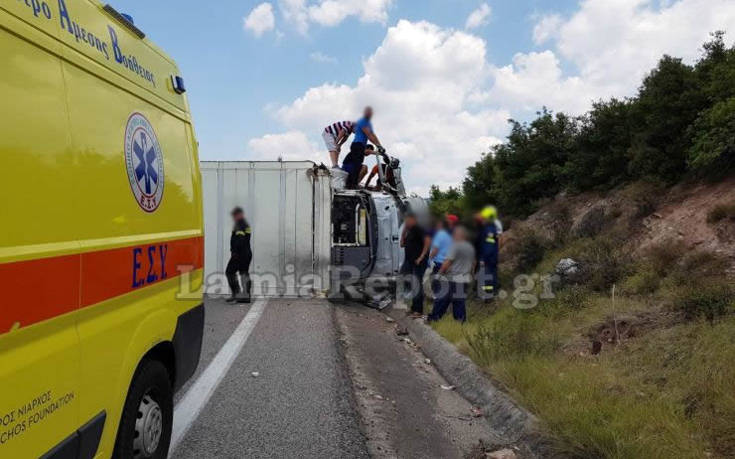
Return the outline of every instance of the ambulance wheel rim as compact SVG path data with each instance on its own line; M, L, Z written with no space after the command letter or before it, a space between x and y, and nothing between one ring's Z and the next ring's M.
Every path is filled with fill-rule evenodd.
M140 402L135 428L134 450L136 458L152 457L156 451L160 442L163 430L163 416L162 411L158 403L147 393Z

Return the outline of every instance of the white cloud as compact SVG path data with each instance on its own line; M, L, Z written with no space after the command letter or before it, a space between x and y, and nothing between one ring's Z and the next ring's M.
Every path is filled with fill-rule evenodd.
M491 10L490 6L486 3L484 3L471 13L466 20L465 29L474 29L486 25L489 21Z
M580 76L592 86L600 89L600 96L623 96L632 94L642 79L655 65L663 54L682 57L689 63L699 57L701 44L707 40L710 32L720 29L735 31L735 3L731 0L680 0L676 1L622 0L612 2L605 0L585 0L575 14L561 24L558 34L554 39L554 46L559 56L576 65Z
M485 40L471 33L443 28L427 22L400 21L388 29L382 43L363 62L363 73L353 85L326 83L309 89L289 104L269 108L269 112L288 132L250 140L248 150L260 158L277 155L288 150L309 151L298 158L317 158L319 163L329 161L319 135L326 124L339 120L356 118L365 104L374 105L376 112L374 122L376 133L391 153L401 158L406 182L410 189L426 192L430 184L458 186L467 168L508 132L507 118L526 119L542 107L578 114L588 109L594 99L633 96L642 78L665 52L691 61L699 55L699 49L713 29L735 30L735 2L728 0L682 0L666 3L655 0L583 0L577 13L565 18L548 16L541 17L533 31L533 39L550 47L544 50L517 53L510 63L500 65L487 61Z
M327 55L321 52L312 52L309 57L312 61L320 63L337 64L338 60L335 57Z
M252 154L248 159L257 160L265 160L272 161L281 158L284 160L311 160L316 161L322 159L317 144L310 141L304 133L300 131L290 131L280 134L269 134L259 138L251 139L248 143L248 149Z
M562 17L557 14L550 14L545 16L544 16L538 21L533 30L533 37L534 41L537 45L541 45L545 43L549 40L558 36L558 33L563 21Z
M533 32L534 41L538 44L549 43L552 48L545 51L515 54L512 64L493 68L494 85L489 89L474 95L477 101L513 108L513 113L537 110L543 105L555 110L579 114L590 108L592 99L633 96L645 76L665 53L682 58L691 63L700 55L700 48L712 30L735 30L735 3L731 0L684 0L670 1L648 0L584 0L577 11L567 19L553 14L541 17L535 25Z
M574 113L582 113L589 108L591 100L601 95L596 88L589 86L587 82L576 76L564 76L559 61L554 53L548 50L540 53L532 52L527 54L519 53L514 56L511 65L493 69L494 83L489 91L483 94L483 101L507 107L512 107L514 113L533 112L545 106L557 111L562 111Z
M328 162L327 152L320 142L319 134L325 125L338 120L356 118L364 105L371 104L375 109L374 127L378 136L392 154L401 158L409 188L424 192L432 182L442 186L457 185L467 168L506 132L506 121L510 114L507 110L470 109L469 97L488 76L485 43L482 39L459 31L447 30L426 22L399 21L397 25L389 29L381 45L364 61L364 73L355 86L327 84L309 89L300 98L274 111L275 118L292 131L287 138L269 136L249 141L248 149L259 156L283 150L280 141L296 142L295 132L309 134L297 140L305 145L309 139L316 139L318 162ZM263 145L275 145L269 149Z
M249 30L257 37L261 36L266 32L274 29L275 25L275 19L272 6L270 3L264 2L255 7L243 21L243 25L244 29Z
M279 5L285 19L294 25L300 33L306 33L311 23L326 26L336 26L350 16L354 16L363 22L374 22L385 24L388 18L388 11L394 0L318 0L314 1L304 0L280 0Z

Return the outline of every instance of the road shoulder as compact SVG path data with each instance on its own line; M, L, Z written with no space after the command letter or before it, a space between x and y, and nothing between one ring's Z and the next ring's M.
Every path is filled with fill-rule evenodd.
M466 458L478 444L500 444L501 438L473 408L471 404L454 391L415 344L395 334L395 324L382 313L362 306L343 305L336 308L335 316L352 382L367 441L367 447L372 457L435 458Z

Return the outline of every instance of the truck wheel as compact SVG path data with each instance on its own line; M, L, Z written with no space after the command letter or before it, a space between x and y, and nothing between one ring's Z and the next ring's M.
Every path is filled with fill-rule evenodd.
M161 362L153 360L144 360L136 372L127 396L121 419L113 455L113 459L163 459L167 457L171 437L173 417L173 392L168 372L166 368Z

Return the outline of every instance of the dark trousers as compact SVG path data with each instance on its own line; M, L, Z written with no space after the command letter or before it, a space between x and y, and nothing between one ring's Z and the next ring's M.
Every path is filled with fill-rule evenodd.
M248 298L250 297L251 289L251 284L249 274L249 269L252 257L239 257L231 256L225 271L229 287L234 297L241 292L241 289L238 277L238 273L242 280L242 288Z
M423 314L424 297L423 284L423 278L427 268L427 264L424 262L418 265L416 265L414 261L406 260L401 271L407 277L406 281L411 283L412 304L411 311Z
M345 158L343 164L343 170L349 173L346 182L346 187L349 189L356 189L359 181L359 176L364 160L365 149L366 145L361 143L353 142L350 148L350 153Z
M451 303L454 320L466 322L466 301L468 289L468 284L464 282L454 282L443 278L438 281L439 286L437 299L435 299L433 309L428 318L431 321L436 321L442 319Z
M486 262L478 268L477 276L478 294L479 298L485 300L494 299L498 292L497 262L491 261Z
M442 263L435 263L432 269L432 274L431 283L432 291L434 299L438 298L440 286L441 287L439 275L439 271L441 267Z

